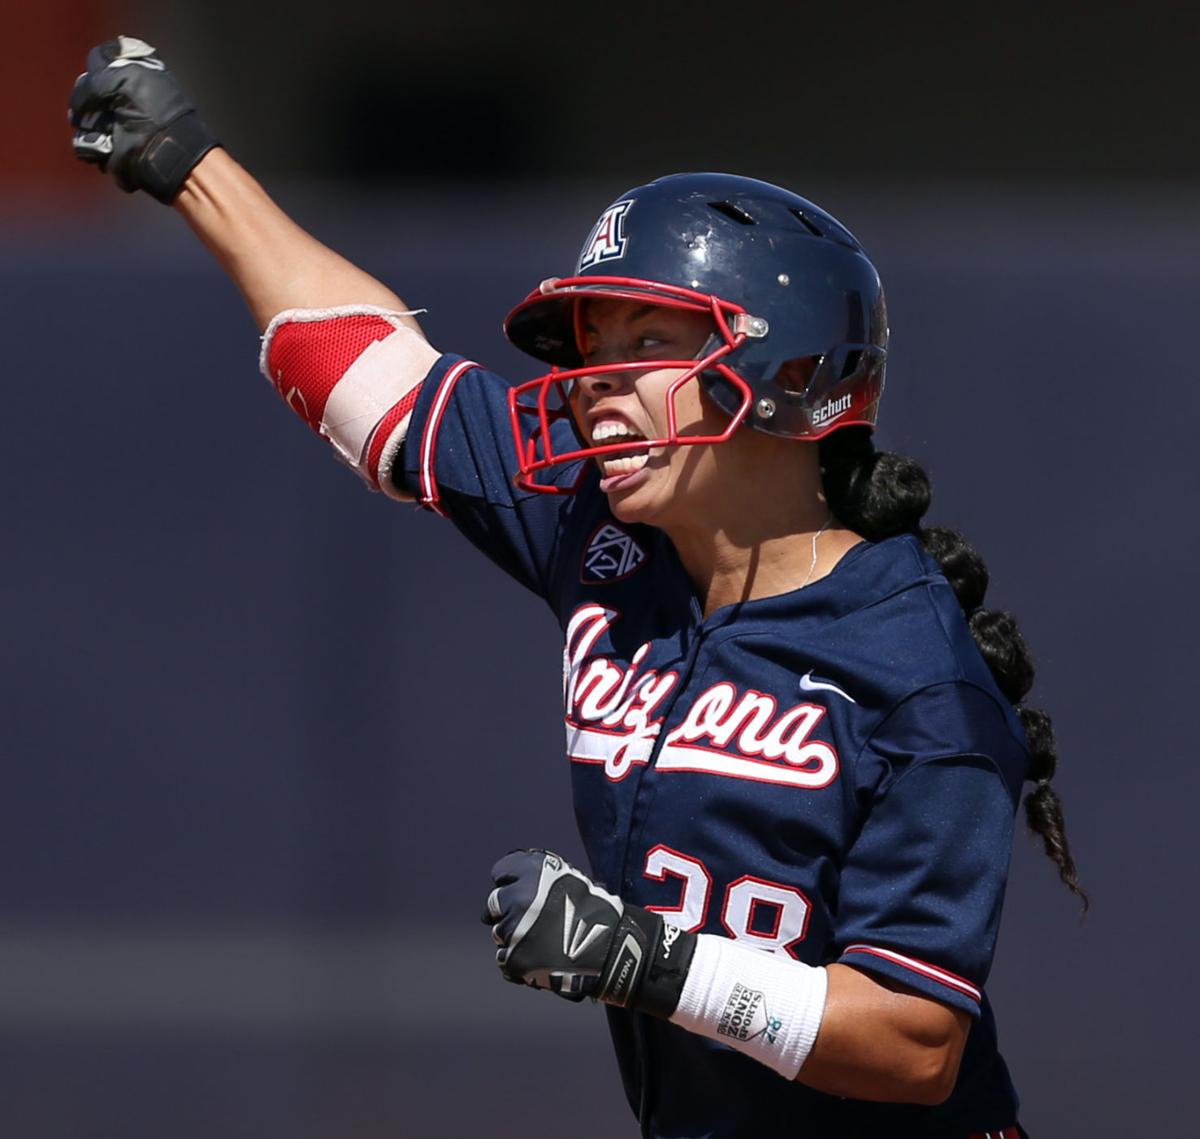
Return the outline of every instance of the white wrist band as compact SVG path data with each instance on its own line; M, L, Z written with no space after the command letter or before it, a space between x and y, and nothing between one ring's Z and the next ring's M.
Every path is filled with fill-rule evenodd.
M827 993L827 970L712 935L700 935L676 1011L669 1017L672 1023L742 1051L793 1081L813 1046L821 1024Z

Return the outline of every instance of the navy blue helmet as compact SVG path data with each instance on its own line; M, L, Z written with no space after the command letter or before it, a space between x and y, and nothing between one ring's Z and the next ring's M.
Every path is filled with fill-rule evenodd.
M677 445L724 441L744 422L756 429L789 438L815 440L846 425L874 425L884 381L887 338L886 308L878 273L853 234L828 213L794 193L764 182L727 174L699 173L668 176L627 192L603 211L584 244L573 277L548 279L509 314L504 329L515 346L553 366L554 371L513 389L511 403L521 467L518 483L541 490L536 473L552 465L630 447L622 443L555 454L546 427L572 380L606 371L645 369L644 361L585 367L577 343L576 318L581 297L625 298L709 313L715 333L695 361L657 361L658 366L686 369L672 390L696 376L714 402L730 416L728 428L718 436L678 436L671 408L669 435L648 445Z

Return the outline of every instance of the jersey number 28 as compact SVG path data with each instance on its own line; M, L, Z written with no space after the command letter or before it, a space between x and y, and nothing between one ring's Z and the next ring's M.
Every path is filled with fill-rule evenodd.
M792 946L805 938L811 906L802 890L745 874L728 885L724 892L721 914L722 925L732 938L748 942L763 950L791 953ZM661 844L648 851L644 871L646 877L663 882L670 876L681 881L679 902L673 906L646 906L686 932L694 932L705 925L713 889L713 879L703 862Z

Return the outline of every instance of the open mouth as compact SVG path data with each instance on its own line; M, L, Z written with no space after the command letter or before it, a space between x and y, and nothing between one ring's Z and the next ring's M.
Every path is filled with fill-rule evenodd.
M646 465L649 457L649 448L641 449L632 448L628 451L615 454L597 457L597 462L604 477L609 478L636 473ZM610 445L616 443L632 443L646 438L624 422L608 419L596 424L592 432L592 446Z

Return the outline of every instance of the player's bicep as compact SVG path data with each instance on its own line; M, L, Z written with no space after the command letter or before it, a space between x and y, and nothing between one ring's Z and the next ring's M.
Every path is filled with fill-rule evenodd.
M972 1016L979 1015L983 984L990 969L1005 889L1014 822L1013 806L1007 787L989 758L965 756L927 762L906 773L879 802L847 857L840 884L837 935L841 963L890 979Z
M515 484L517 454L509 410L510 384L484 367L452 355L441 356L421 386L400 456L392 471L398 493L416 499L422 506L444 516L500 568L540 596L549 598L561 532L573 498L518 489ZM563 480L574 480L580 472L577 464L562 473ZM564 423L555 428L570 431Z
M445 513L442 501L450 495L482 501L492 507L515 509L543 515L556 515L566 495L519 489L515 483L519 463L509 403L512 387L507 381L472 361L447 354L431 372L417 404L413 428L405 444L403 470L397 468L393 477L410 495L438 513ZM578 485L581 463L566 464L547 476L546 483L570 489ZM569 424L556 419L550 426L556 446L565 452L573 438Z

